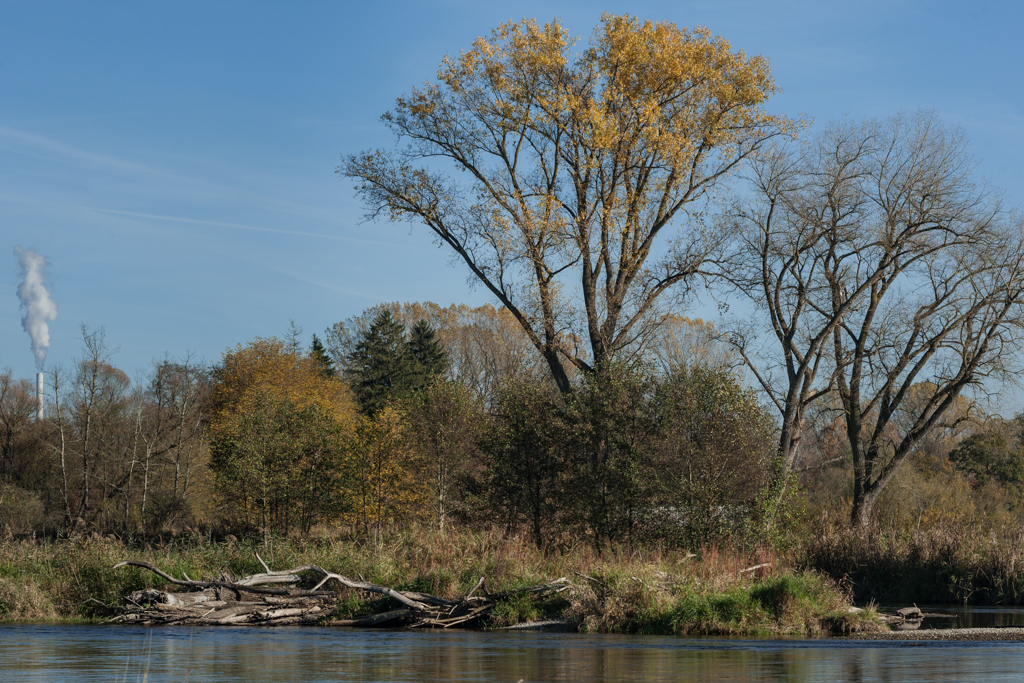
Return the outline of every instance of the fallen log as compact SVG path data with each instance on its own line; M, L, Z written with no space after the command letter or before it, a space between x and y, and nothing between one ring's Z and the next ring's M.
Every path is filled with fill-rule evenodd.
M493 594L486 593L484 576L459 600L451 600L414 591L400 591L390 587L352 579L311 564L274 572L257 553L264 572L236 579L223 575L220 579L198 581L188 578L176 578L146 562L130 560L119 563L113 568L132 566L150 571L173 585L191 589L185 592L173 592L151 589L136 591L126 597L124 606L114 622L148 625L174 624L189 625L279 625L312 624L365 627L391 625L446 628L465 624L485 617L500 600L522 593L544 596L560 592L570 587L565 577L545 584ZM328 589L328 585L388 597L401 606L378 613L350 619L329 619L339 603L339 591ZM309 589L299 588L301 583L316 583ZM281 587L264 588L269 584Z

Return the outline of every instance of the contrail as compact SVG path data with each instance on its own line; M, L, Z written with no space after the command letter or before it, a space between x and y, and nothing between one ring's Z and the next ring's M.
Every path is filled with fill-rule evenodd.
M45 257L30 249L23 249L16 245L13 252L18 256L23 278L17 289L17 293L25 313L22 319L23 328L30 335L32 349L36 359L37 369L42 370L50 342L49 335L48 322L57 319L57 307L50 297L44 283L45 277L44 272L47 262Z

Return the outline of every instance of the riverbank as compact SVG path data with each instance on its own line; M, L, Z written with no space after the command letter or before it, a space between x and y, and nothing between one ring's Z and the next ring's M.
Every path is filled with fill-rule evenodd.
M700 554L612 549L599 556L587 545L544 554L521 538L511 538L496 532L438 534L424 531L395 534L381 544L327 536L301 540L276 539L266 546L229 539L220 542L201 535L182 537L158 547L96 537L47 542L9 540L0 543L0 621L102 621L117 615L126 595L147 588L166 588L165 580L136 568L113 569L114 564L127 560L145 561L176 577L215 578L223 574L237 577L261 571L256 551L276 570L312 564L368 582L455 600L469 591L484 576L484 591L495 594L566 577L572 589L547 598L515 593L498 604L479 627L502 628L529 621L561 619L583 632L703 635L792 635L815 636L883 629L872 610L850 613L847 597L834 582L817 573L784 567L770 552L740 553L709 550ZM351 619L383 610L387 599L352 590L342 590L336 611L323 620Z
M973 641L994 642L1024 642L1024 627L1002 627L1000 628L961 628L908 630L904 631L896 630L858 633L846 637L847 640L921 641L962 641L969 642Z

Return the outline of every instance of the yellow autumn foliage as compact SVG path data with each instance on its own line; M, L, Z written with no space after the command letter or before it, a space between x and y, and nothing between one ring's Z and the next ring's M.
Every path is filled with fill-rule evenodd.
M705 223L707 204L720 184L773 139L793 133L800 123L766 111L766 99L777 91L766 59L748 56L705 28L691 29L604 13L587 46L580 46L558 20L542 25L530 19L502 24L463 53L442 60L436 80L401 96L382 118L402 144L395 151L371 150L348 157L339 172L356 180L369 216L422 222L499 301L544 360L561 391L570 391L574 373L590 371L624 352L657 325L660 297L697 279L705 265L716 262L723 243L723 232Z
M212 428L215 432L223 422L261 398L273 397L290 402L298 408L318 406L350 430L354 428L355 410L350 392L344 384L322 375L316 361L304 355L297 355L288 350L284 341L272 338L257 338L244 346L240 345L225 353L217 372L217 381L212 391Z
M260 527L266 533L272 530L287 532L292 526L307 529L318 520L335 520L348 503L346 485L351 473L350 450L359 419L347 386L338 381L321 375L319 365L311 359L288 350L282 340L258 339L227 352L215 373L216 382L212 390L210 435L212 454L211 466L217 478L218 489L229 513L240 521Z
M372 417L360 415L353 451L355 477L350 486L351 506L343 519L366 534L373 533L379 537L381 529L399 521L405 521L423 514L426 490L418 480L414 453L408 442L403 412L393 405L388 405Z

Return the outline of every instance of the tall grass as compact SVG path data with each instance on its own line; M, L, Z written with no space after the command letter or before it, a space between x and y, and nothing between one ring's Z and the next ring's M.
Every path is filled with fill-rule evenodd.
M874 529L864 534L838 527L821 530L805 542L800 565L820 572L850 585L854 599L859 602L873 600L882 603L956 603L982 605L1024 605L1024 533L1018 529L981 533L968 525L951 525L924 530L907 531Z
M444 536L426 528L390 533L379 544L326 531L299 539L276 539L266 545L235 541L221 542L199 535L184 537L157 549L103 538L65 540L60 542L0 541L0 620L95 620L113 615L128 593L146 587L163 587L160 577L135 568L111 569L123 559L145 560L178 577L217 578L223 573L239 576L261 571L256 551L276 570L312 563L353 578L453 599L463 596L481 577L486 577L485 590L493 594L566 577L572 581L571 589L546 600L517 594L498 604L487 625L495 628L528 620L562 618L584 631L661 633L810 634L872 627L872 616L847 614L847 597L834 582L816 572L790 570L770 551L747 553L712 547L695 554L655 548L641 551L612 547L599 556L588 543L544 553L524 538L495 530L450 532ZM379 599L343 591L337 616L353 616L387 608Z

